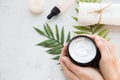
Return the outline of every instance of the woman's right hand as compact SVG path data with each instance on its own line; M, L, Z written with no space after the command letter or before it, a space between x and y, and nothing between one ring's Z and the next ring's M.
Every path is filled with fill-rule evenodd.
M120 59L118 54L117 53L116 47L112 44L108 42L104 39L98 36L91 36L94 40L96 44L99 49L101 54L101 58L99 63L100 71L104 79L105 80L120 80Z
M65 73L68 79L68 80L72 79L70 80L79 80L80 77L81 78L83 79L81 80L94 80L92 79L97 80L120 80L120 59L118 54L117 53L116 47L112 44L108 42L104 39L98 36L88 35L86 36L88 36L95 41L96 44L99 49L101 54L101 58L99 64L99 72L100 72L99 74L95 72L97 71L93 70L95 71L92 70L92 72L90 68L88 73L88 70L85 70L85 68L79 67L75 67L75 63L74 65L68 58L63 62L62 60L64 59L61 57L67 56L66 51L63 50L63 51L60 58L60 62L63 68L63 70ZM72 74L73 72L76 73L79 77L79 78L77 76ZM78 72L82 72L82 74L81 75L78 75L80 73ZM95 73L93 76L91 73L91 72ZM100 74L101 73L101 75Z

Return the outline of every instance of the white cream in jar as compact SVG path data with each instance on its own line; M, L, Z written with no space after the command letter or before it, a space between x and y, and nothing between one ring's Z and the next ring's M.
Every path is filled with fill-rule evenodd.
M67 49L68 53L68 54L70 58L74 63L79 64L84 66L85 64L85 66L95 64L95 61L99 61L95 59L99 58L98 59L100 58L96 55L98 55L97 52L98 54L98 50L93 40L86 36L80 35L81 36L77 36L72 39L71 40L68 45L68 51Z

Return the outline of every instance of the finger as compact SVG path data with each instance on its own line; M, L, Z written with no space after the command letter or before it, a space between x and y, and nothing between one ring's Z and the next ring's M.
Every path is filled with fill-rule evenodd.
M102 44L108 48L105 50L109 52L105 54L109 55L106 57L109 58L110 58L110 55L112 59L113 57L115 60L118 56L116 46L109 42L103 38L99 36L95 36L101 39L101 41L105 44Z
M79 80L77 76L72 72L68 69L67 68L63 61L62 62L62 59L60 63L64 73L66 76L66 78L69 78L72 80ZM66 79L68 80L70 79Z
M59 61L63 60L61 59L63 56L67 56L67 43L63 48L60 55Z
M67 70L67 68L63 62L62 57L60 59L60 64L63 70Z
M101 37L97 35L91 35L87 34L85 35L89 37L94 40L96 39L94 38L100 38L103 42L108 44L108 41Z
M96 37L95 40L96 43L98 48L99 48L100 52L102 56L101 60L103 61L100 61L100 63L101 67L100 65L101 72L105 79L107 76L108 80L109 80L109 75L113 75L112 74L117 72L118 70L117 71L115 70L114 69L114 65L115 67L114 63L115 57L113 56L111 51L113 50L114 51L113 48L114 49L112 46L111 48L109 47L113 45L109 45L111 44L109 43L105 40L99 37ZM108 67L105 67L106 66L107 66L110 65L108 69ZM104 67L105 68L102 67L103 65L104 63ZM113 54L114 53L116 52L113 52ZM108 70L109 69L111 70ZM109 71L106 71L107 70ZM111 72L112 72L112 73L111 74Z
M100 36L96 35L97 36L94 36L99 38L104 42L108 44L109 42L107 40Z
M108 45L110 46L108 46L112 54L117 53L117 47L113 44L109 42Z
M108 45L110 46L108 46L112 56L113 56L116 61L120 60L119 59L119 55L117 51L118 51L116 46L114 44L110 43Z
M82 72L82 68L77 66L78 65L73 64L68 57L62 57L62 60L65 64L68 69L72 72L79 78L80 78L80 75L81 77L83 70Z
M83 35L90 37L92 39L96 38L95 37L95 35L85 34Z
M63 57L62 59L68 69L72 72L81 80L86 80L88 78L91 80L93 80L93 76L96 75L98 76L95 80L99 79L102 80L102 78L100 74L97 70L94 69L89 67L84 67L86 68L78 66L74 64L70 61L68 57ZM98 79L98 77L99 77L99 78Z
M95 40L94 40L97 46L100 51L102 58L105 59L106 57L106 59L111 56L108 46L108 45L105 40L99 37L95 37Z
M67 54L67 43L63 48L61 54L61 56L66 56Z

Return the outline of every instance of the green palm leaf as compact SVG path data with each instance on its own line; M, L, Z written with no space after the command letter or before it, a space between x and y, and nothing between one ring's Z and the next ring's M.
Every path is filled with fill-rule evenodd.
M58 27L56 24L55 28L55 32L53 32L53 31L50 26L50 25L46 23L44 26L44 30L39 29L34 27L35 30L41 35L45 36L47 39L48 40L45 40L37 44L37 46L42 46L49 49L47 50L48 54L57 55L57 56L52 59L57 60L59 59L59 56L63 47L64 47L64 43L65 43L69 41L70 39L70 32L67 33L69 34L67 34L65 39L64 29L63 27L59 33ZM53 34L56 33L56 35ZM65 41L66 38L66 42Z
M34 27L33 27L36 31L37 32L41 35L44 35L45 37L45 33L39 29Z
M101 30L98 34L100 36L104 36L105 32L106 34L107 29L105 29Z
M78 21L78 18L73 16L71 17L76 21Z
M110 32L106 32L103 36L103 38L105 38L106 39L109 33Z
M78 0L76 0L76 4L78 5L80 1Z
M102 29L104 28L104 24L100 24L98 25L97 25L93 28L95 28L94 33L96 33Z
M59 42L59 32L57 24L55 27L56 29L56 37Z
M77 30L89 32L91 30L87 27L81 26L75 26L73 27L77 29Z
M45 46L43 47L47 46L48 48L48 46L53 44L57 42L56 41L51 39L47 40L46 40L42 42L41 42L38 44L36 45L41 46Z
M75 8L76 12L79 12L78 8Z
M47 26L45 24L44 26L44 30L48 37L50 37L50 36L48 32Z
M62 28L61 33L61 43L64 44L64 28Z
M59 60L60 56L55 56L57 57L51 58L54 60Z
M49 33L52 38L54 38L53 32L52 31L49 25L46 23L48 33Z
M70 36L71 38L70 33L70 31L67 36L67 38L66 43L70 41Z
M50 54L60 54L61 50L63 47L59 45L59 46L54 47L46 51Z
M89 34L89 32L78 31L74 31L74 33L78 35L83 34Z

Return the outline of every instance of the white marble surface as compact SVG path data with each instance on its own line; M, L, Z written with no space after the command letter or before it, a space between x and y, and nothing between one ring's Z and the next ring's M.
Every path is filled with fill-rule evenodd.
M45 0L45 8L43 13L37 16L30 13L28 7L28 1L26 0L0 0L0 80L64 80L64 76L60 69L60 66L55 64L59 63L56 61L51 60L52 57L54 57L50 55L45 52L46 49L44 48L35 46L35 44L41 41L45 38L37 34L34 30L32 26L35 26L39 28L43 28L42 24L47 22L51 24L51 25L58 24L60 29L62 27L60 26L65 26L66 31L73 31L72 25L76 24L72 18L71 17L72 15L76 15L75 11L74 10L74 4L68 11L54 19L55 20L48 21L46 18L46 17L50 10L55 4L58 1L56 0ZM110 29L112 39L111 41L116 44L119 50L119 54L120 52L120 26L115 26L109 27L108 25L109 31ZM119 0L102 0L105 2L116 2L114 3L120 2Z

